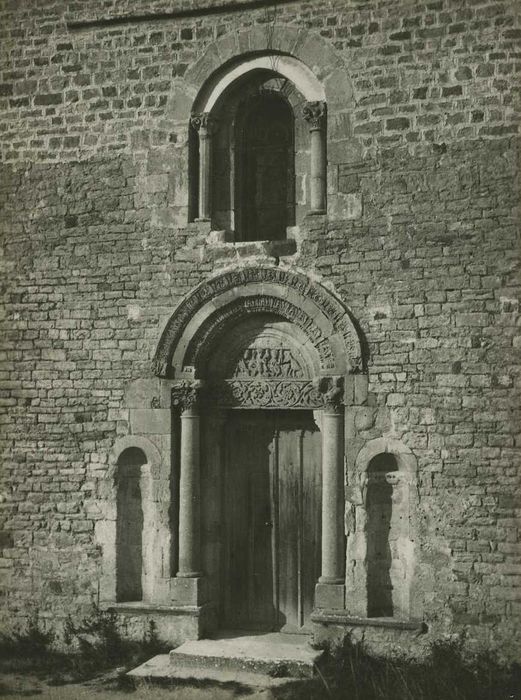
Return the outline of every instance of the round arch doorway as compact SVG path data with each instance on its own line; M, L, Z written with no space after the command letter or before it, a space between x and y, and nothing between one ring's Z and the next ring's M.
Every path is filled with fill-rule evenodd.
M166 325L154 358L155 374L170 382L174 415L174 439L180 447L175 460L179 474L179 509L176 577L171 582L172 601L181 606L211 605L222 611L220 623L229 626L267 626L298 630L308 626L312 602L310 575L294 576L294 584L282 593L281 570L320 558L320 569L315 570L314 608L343 608L345 599L344 474L344 403L352 399L354 382L350 374L361 369L361 350L358 336L347 309L331 292L301 273L268 266L232 269L201 284L183 300ZM224 589L234 585L231 576L250 570L246 584L241 584L242 600L226 594ZM225 508L254 496L261 506L226 517ZM289 447L281 488L279 439L282 434ZM319 545L306 553L304 541L297 536L320 531ZM275 515L278 520L278 536L254 535L260 525L272 531ZM292 513L291 523L281 535L281 511ZM264 599L255 596L255 577L261 575ZM281 504L281 493L285 488L294 500L289 508ZM301 458L305 444L307 455L316 451L319 456L307 464ZM230 534L238 530L247 534L235 545ZM250 564L257 551L263 551L260 567ZM313 497L306 508L304 493L312 491ZM253 549L246 555L243 548L253 541ZM288 548L281 547L281 537L287 538ZM279 460L279 473L274 472L274 460ZM239 492L231 495L230 482ZM234 604L241 612L230 610Z
M309 632L316 584L321 572L321 436L312 408L274 408L275 401L269 390L281 393L280 407L284 405L284 395L296 390L300 383L310 379L317 361L297 329L277 315L262 313L222 327L208 359L199 369L210 386L210 400L203 423L202 482L202 547L203 567L212 582L219 608L220 627L231 629L256 629ZM214 500L220 492L220 510ZM220 527L214 528L215 519L220 521ZM211 537L215 530L221 537Z

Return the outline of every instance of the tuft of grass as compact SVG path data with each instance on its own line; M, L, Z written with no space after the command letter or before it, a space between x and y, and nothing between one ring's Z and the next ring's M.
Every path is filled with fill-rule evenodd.
M503 667L494 656L481 654L470 661L463 657L461 644L451 642L437 642L432 645L430 656L423 662L415 662L405 658L391 659L372 656L365 651L362 644L352 644L348 638L341 647L329 651L322 673L327 682L323 684L321 696L315 689L309 696L315 700L330 698L344 700L521 700L521 666L515 664L508 668ZM304 698L309 697L302 693L293 697ZM290 700L291 695L284 700Z
M169 651L170 647L158 638L155 624L151 621L142 641L136 642L122 639L117 628L117 618L115 614L100 610L97 606L93 606L92 613L76 626L70 617L64 623L64 640L69 649L67 653L55 649L52 645L55 637L53 633L43 631L36 615L30 619L24 629L16 632L9 637L0 636L0 672L7 673L32 674L54 685L86 681L112 670L106 677L109 684L117 687L124 683L124 676L127 671L149 659L153 655Z

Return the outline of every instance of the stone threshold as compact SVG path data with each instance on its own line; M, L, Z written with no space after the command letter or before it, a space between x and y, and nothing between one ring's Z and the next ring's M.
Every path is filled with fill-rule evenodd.
M315 623L365 627L375 627L402 630L407 630L424 633L428 629L426 623L416 620L402 620L383 617L368 618L353 616L346 611L322 609L313 611L311 615L311 620Z
M124 602L103 604L101 608L109 612L116 612L140 615L158 614L165 615L189 615L193 617L198 617L205 611L208 605L197 606L183 605L166 605L150 603L146 603L139 601Z

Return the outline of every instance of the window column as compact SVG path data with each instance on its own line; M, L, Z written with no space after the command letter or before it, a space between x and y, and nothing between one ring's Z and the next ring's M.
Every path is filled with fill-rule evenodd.
M212 137L215 125L215 120L210 113L200 113L202 114L192 115L191 120L192 125L198 133L199 141L199 189L198 212L198 220L207 221L211 219L211 200L212 158Z
M306 103L303 109L303 113L304 119L310 124L310 134L311 142L310 146L311 154L310 177L310 189L311 213L326 213L326 193L327 179L326 142L325 133L327 109L325 101L315 101Z

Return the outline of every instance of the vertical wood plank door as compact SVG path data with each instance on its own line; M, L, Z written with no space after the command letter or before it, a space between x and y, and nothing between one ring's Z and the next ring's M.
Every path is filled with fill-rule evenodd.
M282 630L289 632L307 631L313 603L314 588L320 574L321 472L321 444L319 431L310 411L232 411L226 433L226 462L224 492L225 538L223 570L223 625L229 628Z

